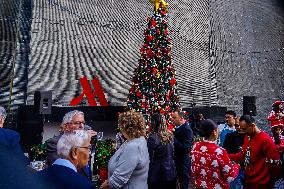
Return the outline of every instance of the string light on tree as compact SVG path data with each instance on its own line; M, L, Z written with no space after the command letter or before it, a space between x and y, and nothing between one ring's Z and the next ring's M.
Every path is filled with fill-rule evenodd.
M150 126L150 115L155 112L159 112L165 115L168 123L170 123L170 117L169 113L172 111L180 108L179 98L177 90L177 84L175 76L175 70L172 63L171 49L172 50L171 40L169 36L168 24L166 19L168 2L167 4L164 0L151 0L155 8L155 14L147 19L148 22L146 30L144 32L144 43L139 51L141 55L138 63L138 67L135 69L131 87L128 95L127 106L131 109L142 112L145 117L147 125Z

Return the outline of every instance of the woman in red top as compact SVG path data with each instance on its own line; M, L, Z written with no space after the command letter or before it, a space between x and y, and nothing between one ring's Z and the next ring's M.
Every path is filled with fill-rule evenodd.
M206 139L202 141L195 143L191 152L192 156L191 157L192 164L191 165L192 175L195 181L195 185L197 189L205 188L210 189L229 189L229 185L228 182L233 181L237 176L239 171L240 165L236 164L232 164L225 149L221 148L222 147L217 146L215 142L218 136L218 127L216 123L209 119L200 122L200 129L201 135Z

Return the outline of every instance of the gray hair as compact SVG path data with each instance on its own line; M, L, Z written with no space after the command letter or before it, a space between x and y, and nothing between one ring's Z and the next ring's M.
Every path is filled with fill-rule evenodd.
M4 107L0 106L0 117L5 119L7 115L6 111Z
M72 148L77 146L81 146L85 143L89 141L90 141L90 137L87 131L83 130L74 130L76 131L68 132L64 133L60 138L57 144L57 153L60 158L66 159L68 158Z
M70 123L72 120L72 119L75 115L79 115L80 114L84 116L84 113L80 111L76 110L72 110L74 111L71 111L65 114L63 118L62 124Z

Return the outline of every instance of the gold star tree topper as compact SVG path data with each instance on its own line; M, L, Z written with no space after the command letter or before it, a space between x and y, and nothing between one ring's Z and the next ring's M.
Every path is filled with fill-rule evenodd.
M164 0L149 0L150 2L154 4L155 8L156 13L157 12L160 4L161 4L161 5L165 11L167 11L167 7L169 4Z

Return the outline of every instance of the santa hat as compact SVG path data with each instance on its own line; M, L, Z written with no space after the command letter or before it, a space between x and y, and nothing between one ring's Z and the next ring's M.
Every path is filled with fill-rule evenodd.
M274 127L282 126L280 127L284 128L284 123L283 119L275 119L271 121L271 129Z
M283 101L277 100L272 104L273 108L274 106L278 106L284 103Z

